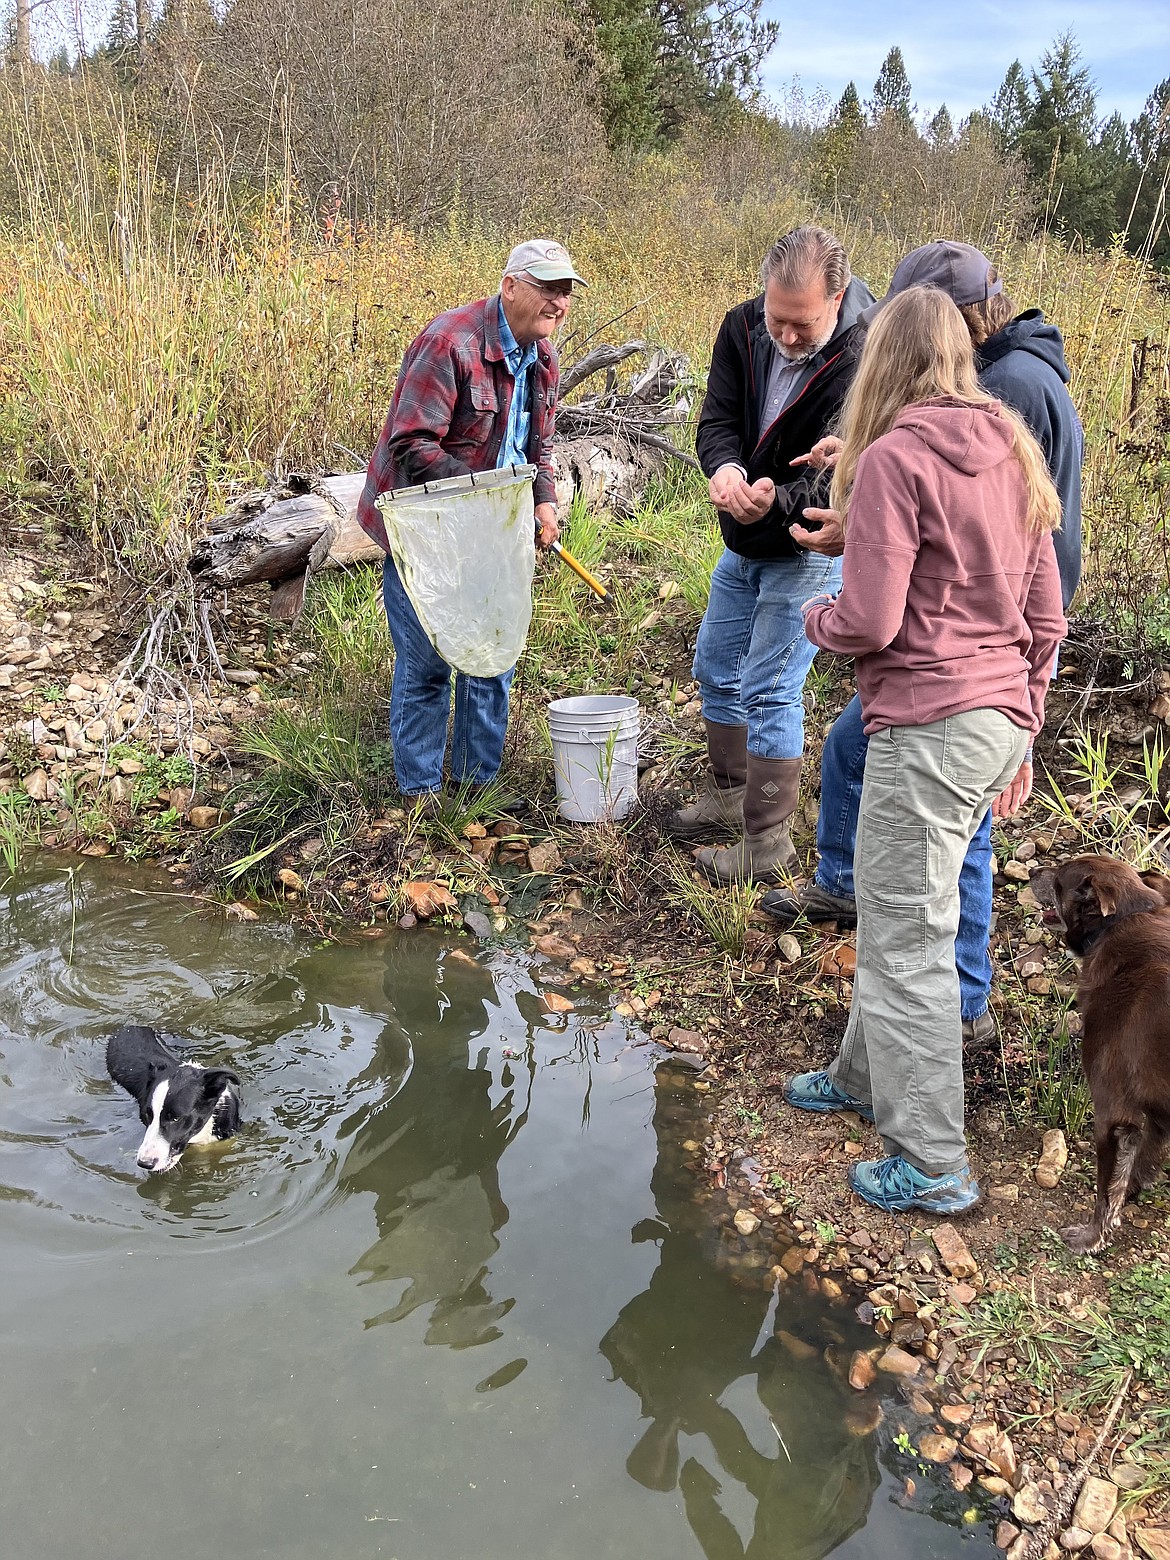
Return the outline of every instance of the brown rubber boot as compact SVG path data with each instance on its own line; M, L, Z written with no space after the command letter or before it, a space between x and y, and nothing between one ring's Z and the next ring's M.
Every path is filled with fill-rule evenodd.
M763 759L749 754L743 807L744 837L737 845L721 849L708 848L696 853L698 867L713 881L722 884L750 882L776 884L797 865L797 857L789 834L788 823L797 806L802 759Z
M728 726L705 721L708 751L708 773L704 781L704 790L692 805L669 814L663 826L663 832L669 837L681 840L698 840L729 837L740 832L743 826L743 806L748 759L746 726Z

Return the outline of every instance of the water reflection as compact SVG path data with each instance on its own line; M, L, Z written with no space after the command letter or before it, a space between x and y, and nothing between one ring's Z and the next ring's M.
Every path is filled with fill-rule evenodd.
M501 1005L491 970L465 957L450 954L435 966L433 980L420 979L418 957L410 957L409 980L402 980L401 958L391 955L385 966L383 1003L412 1050L410 1081L389 1110L376 1111L358 1125L342 1168L342 1185L347 1192L372 1192L378 1237L351 1269L366 1283L396 1283L400 1290L394 1302L367 1319L367 1328L400 1320L427 1306L426 1342L463 1348L500 1338L498 1323L514 1305L514 1297L494 1298L488 1287L489 1264L499 1247L498 1232L509 1217L499 1186L499 1159L527 1119L526 1105L517 1101L516 1079L511 1067L501 1068L502 1086L498 1088L488 1045L476 1046L492 1025L501 1030Z
M571 1010L549 1014L542 969L504 952L479 959L429 933L317 946L287 926L234 924L149 889L148 879L100 864L69 877L49 869L0 901L0 1297L7 1417L0 1426L0 1508L16 1554L122 1556L131 1509L140 1550L186 1560L228 1547L289 1560L449 1560L454 1557L643 1560L803 1560L842 1545L835 1560L934 1560L978 1547L879 1498L872 1437L850 1434L851 1402L820 1356L829 1341L848 1351L850 1322L788 1284L776 1302L764 1268L719 1236L681 1145L704 1130L693 1089L658 1072L613 1015L603 992L570 991ZM104 1034L129 1017L197 1038L200 1059L230 1055L246 1081L247 1128L218 1156L188 1155L171 1175L146 1179L132 1169L141 1130L126 1097L103 1075ZM141 1502L143 1467L166 1499Z
M688 1102L680 1084L664 1073L656 1091L654 1125L659 1150L651 1180L658 1216L634 1226L632 1239L659 1243L659 1262L646 1288L627 1303L599 1345L614 1374L638 1396L647 1425L625 1461L629 1476L649 1490L681 1493L687 1520L706 1560L819 1560L864 1524L880 1477L871 1436L850 1411L846 1391L824 1367L824 1315L785 1295L782 1326L788 1343L779 1341L773 1297L759 1270L746 1267L732 1290L707 1213L678 1198ZM764 1424L769 1430L765 1448L755 1444Z

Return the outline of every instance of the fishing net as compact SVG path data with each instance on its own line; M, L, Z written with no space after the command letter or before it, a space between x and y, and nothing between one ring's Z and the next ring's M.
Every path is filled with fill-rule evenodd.
M497 676L514 666L523 650L531 618L535 525L531 465L451 478L383 494L376 500L384 518L392 556L410 602L438 654L457 671L474 676Z

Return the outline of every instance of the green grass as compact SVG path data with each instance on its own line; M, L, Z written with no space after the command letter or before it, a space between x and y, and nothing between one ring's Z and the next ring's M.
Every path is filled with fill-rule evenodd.
M723 550L722 538L708 498L706 480L694 472L674 466L649 487L642 503L630 518L614 518L614 534L621 537L633 558L648 568L663 583L672 582L693 612L700 615L706 607L711 573Z
M1170 1405L1165 1396L1166 1383L1170 1380L1170 1271L1164 1265L1144 1264L1109 1279L1109 1308L1092 1305L1084 1323L1073 1323L1081 1342L1076 1373L1084 1382L1081 1396L1097 1404L1112 1397L1132 1371L1135 1385L1154 1394L1149 1413L1170 1429Z
M701 880L695 872L690 861L671 852L665 863L663 875L667 884L667 903L679 910L710 939L717 949L735 960L743 958L751 914L762 891L752 884L733 884L727 887L719 887Z
M40 813L23 789L0 792L0 862L9 878L15 877L19 870L23 853L38 837Z
M1017 1111L1017 1117L1038 1122L1046 1127L1059 1127L1071 1138L1082 1137L1091 1118L1092 1101L1081 1067L1079 1038L1069 1033L1067 1020L1073 997L1050 996L1042 999L1028 995L1020 1000L1015 1012L1024 1034L1027 1075L1024 1084L1024 1112ZM1009 1086L1005 1075L1007 1097L1015 1104L1016 1091Z
M1139 1434L1136 1445L1162 1453L1170 1425L1170 1406L1165 1397L1165 1383L1170 1377L1170 1272L1161 1264L1145 1263L1123 1273L1109 1273L1107 1303L1092 1301L1071 1310L1039 1298L1034 1280L1026 1290L1010 1285L986 1294L969 1309L960 1309L967 1340L976 1345L975 1364L982 1363L990 1349L1004 1349L1019 1362L1019 1373L1050 1400L1086 1413L1106 1407L1124 1387L1126 1391L1126 1417ZM1170 1487L1166 1458L1158 1454L1138 1461L1147 1469L1150 1491L1164 1494Z
M1160 800L1160 786L1166 758L1165 738L1160 730L1144 740L1140 761L1112 758L1108 729L1083 725L1077 729L1068 758L1068 777L1062 781L1046 770L1046 786L1036 791L1036 799L1061 825L1076 830L1081 850L1122 856L1140 869L1164 864L1158 850L1159 841L1165 838L1166 816Z
M1060 1374L1063 1363L1062 1347L1067 1343L1067 1332L1062 1329L1062 1314L1038 1302L1034 1288L1026 1293L1009 1285L985 1296L965 1314L967 1322L967 1337L976 1344L975 1364L982 1364L989 1350L1006 1347L1020 1363L1020 1374L1039 1390L1047 1391Z
M271 702L255 723L240 730L239 747L268 766L272 793L284 792L290 808L305 803L324 791L349 792L367 806L380 805L392 791L392 765L388 738L389 634L373 571L331 572L316 580L300 632L309 663L308 673L285 696Z

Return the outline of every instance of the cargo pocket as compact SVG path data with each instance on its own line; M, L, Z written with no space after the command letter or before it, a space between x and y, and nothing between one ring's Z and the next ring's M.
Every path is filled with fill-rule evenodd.
M855 868L862 905L861 928L866 963L895 974L924 968L927 955L927 899L929 895L929 830L924 827L898 827L866 819L863 840L864 855Z

